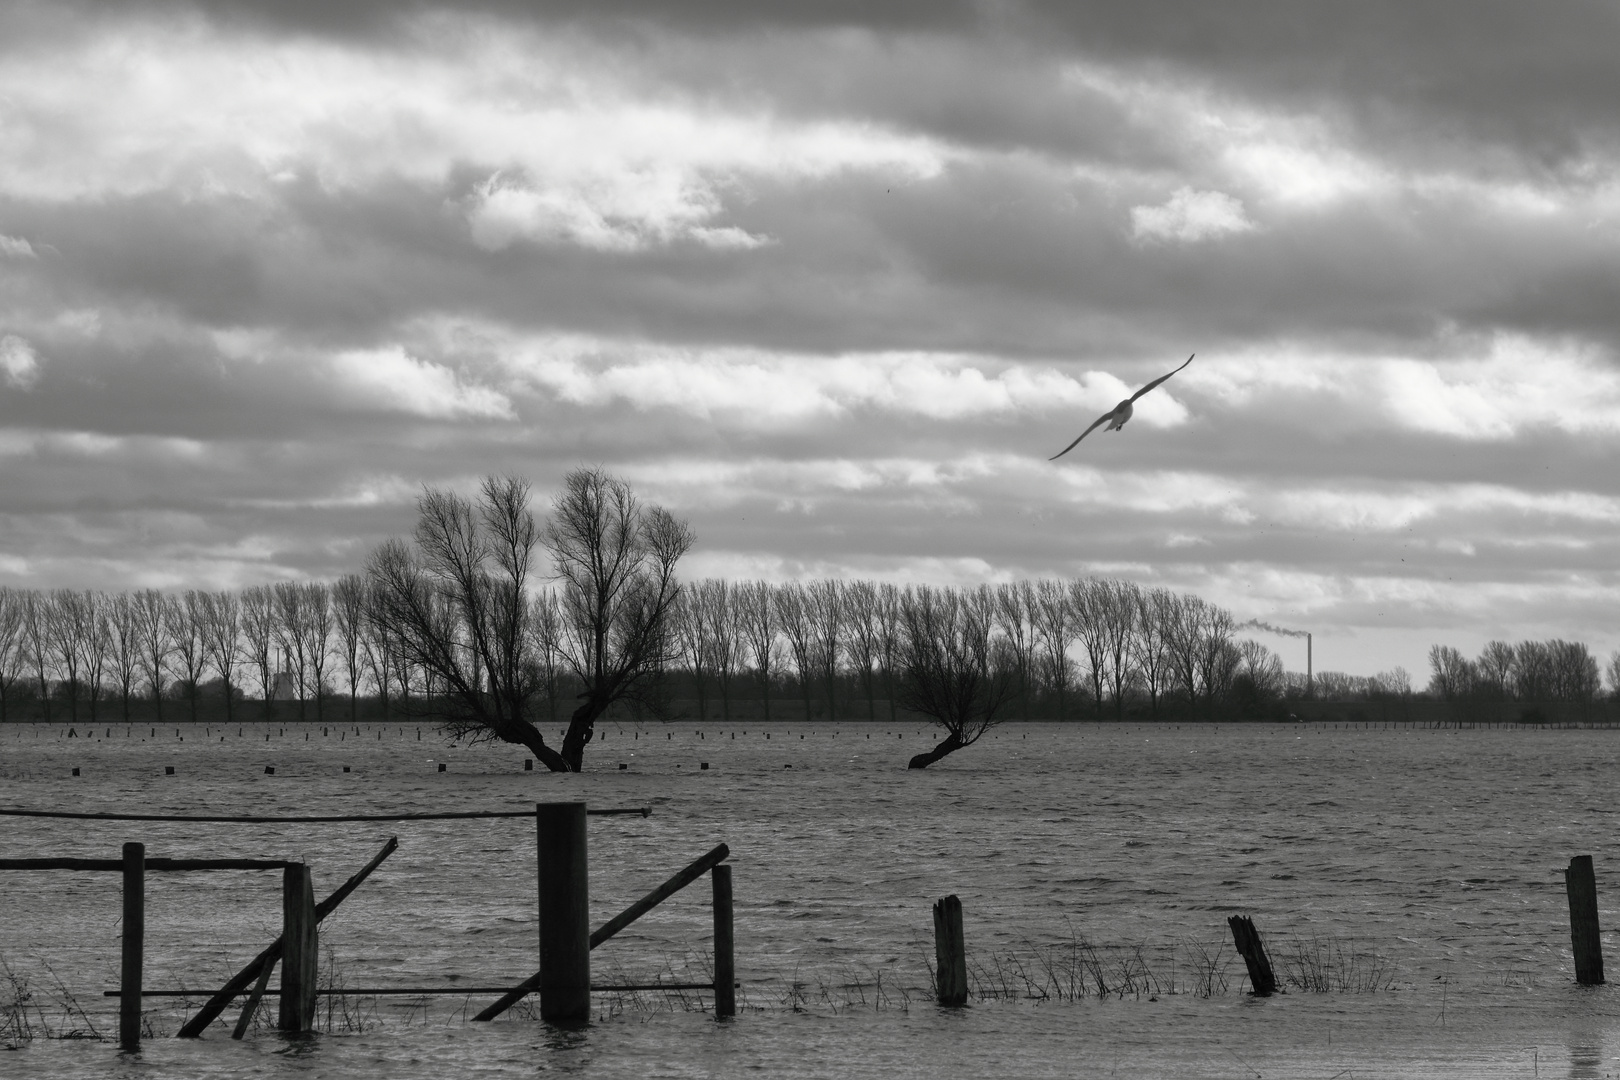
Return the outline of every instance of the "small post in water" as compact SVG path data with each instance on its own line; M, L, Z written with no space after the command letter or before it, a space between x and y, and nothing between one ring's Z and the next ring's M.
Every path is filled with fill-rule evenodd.
M137 842L123 844L122 946L120 992L119 1042L121 1051L138 1052L141 1036L142 992L144 935L144 845Z
M284 871L283 896L284 915L279 1030L286 1032L304 1033L313 1029L317 983L318 948L317 919L308 864L292 863Z
M1228 921L1231 929L1236 950L1245 960L1253 995L1268 996L1276 991L1275 976L1259 935L1251 919L1247 916L1231 916Z
M1602 985L1604 981L1593 859L1588 855L1573 857L1566 872L1566 885L1570 914L1571 935L1577 982L1582 985Z
M590 929L589 925L586 832L586 804L582 802L536 804L541 1019L552 1021L588 1021L590 1014Z
M938 1003L947 1006L966 1005L968 993L962 906L958 897L953 894L937 901L933 908L936 954Z
M732 878L730 866L718 865L711 869L713 897L715 1004L715 1015L718 1020L736 1015Z

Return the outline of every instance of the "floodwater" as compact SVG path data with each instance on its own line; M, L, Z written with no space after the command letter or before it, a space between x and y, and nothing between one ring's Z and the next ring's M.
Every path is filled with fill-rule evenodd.
M1573 982L1562 868L1578 853L1595 856L1604 926L1613 925L1620 835L1614 801L1620 732L1601 730L1449 730L1285 725L1011 724L923 773L903 767L930 740L918 727L865 723L609 726L578 776L523 771L520 748L448 746L428 728L329 724L108 727L0 727L0 806L83 811L324 814L527 808L537 801L582 799L594 807L652 806L652 816L590 819L592 921L600 923L720 841L731 846L735 886L740 1015L717 1024L705 995L597 994L598 1020L575 1031L516 1016L486 1025L466 1021L491 995L323 999L320 1037L290 1042L261 1027L240 1043L228 1039L234 1009L199 1042L155 1037L132 1059L107 1042L38 1038L0 1055L0 1077L410 1077L572 1075L591 1077L1600 1077L1620 1074L1620 998ZM507 986L536 967L534 827L527 819L302 825L87 822L0 817L0 855L116 857L123 841L143 840L149 856L307 859L322 897L396 834L401 848L322 927L323 965L345 987ZM0 872L0 954L42 1003L34 1028L115 1030L120 898L116 873ZM236 871L148 875L146 984L150 990L216 987L279 933L279 874ZM699 881L592 954L595 982L702 981L710 947L709 887ZM967 1009L941 1010L929 1000L933 899L960 895L977 1000ZM1252 914L1283 972L1317 972L1331 989L1252 999L1225 927L1231 913ZM172 1000L147 999L154 1031L171 1035L186 1015ZM63 1016L68 991L86 1013Z

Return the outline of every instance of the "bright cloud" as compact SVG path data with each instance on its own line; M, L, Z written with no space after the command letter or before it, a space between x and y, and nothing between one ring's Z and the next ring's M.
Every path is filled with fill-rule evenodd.
M513 416L511 401L499 391L467 382L448 367L411 356L400 346L340 353L332 359L332 367L355 405L359 407L404 412L435 419L474 417L509 419Z
M29 342L15 334L0 335L0 374L10 386L25 390L32 388L38 380L40 372L40 363L37 353Z
M0 234L0 257L4 257L21 259L26 258L34 258L36 254L32 246L28 240Z
M1190 243L1248 231L1255 227L1238 199L1218 191L1197 191L1185 187L1176 191L1165 204L1158 206L1135 206L1131 211L1133 236L1139 240L1176 241Z

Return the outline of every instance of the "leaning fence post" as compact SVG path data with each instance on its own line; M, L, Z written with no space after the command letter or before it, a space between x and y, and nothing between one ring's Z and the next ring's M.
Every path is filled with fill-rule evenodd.
M717 1019L736 1015L732 878L730 866L718 865L711 870L713 897L715 1005L715 1015Z
M287 1032L307 1032L313 1029L315 1007L318 955L318 932L311 877L307 863L289 863L285 868L283 886L283 951L281 967L281 993L278 1028Z
M134 1052L139 1050L141 1031L144 931L144 877L145 869L144 844L136 842L123 844L122 946L120 990L119 1044L122 1051Z
M1577 982L1582 985L1599 985L1604 983L1604 977L1597 904L1594 866L1592 856L1584 855L1572 858L1566 873L1566 888L1570 913L1571 935Z
M935 937L938 999L939 1004L949 1006L963 1006L967 1000L967 979L962 905L958 897L953 894L935 902L933 909Z
M586 835L586 804L582 802L536 804L541 1017L550 1021L577 1021L590 1019L590 942Z
M1276 992L1276 981L1272 968L1259 935L1251 919L1247 916L1231 916L1228 920L1233 936L1235 949L1245 960L1253 995L1266 996Z

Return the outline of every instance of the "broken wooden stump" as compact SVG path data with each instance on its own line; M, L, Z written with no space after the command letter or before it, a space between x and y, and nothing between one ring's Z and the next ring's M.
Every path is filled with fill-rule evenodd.
M958 897L953 894L935 902L933 909L935 937L938 1003L945 1006L966 1005L968 993L962 906Z
M1231 916L1228 920L1233 936L1235 949L1245 961L1253 995L1268 996L1277 990L1276 979L1259 934L1249 916Z
M1600 985L1604 983L1604 977L1593 860L1589 855L1573 857L1566 871L1566 886L1570 915L1572 945L1577 981L1580 985Z

